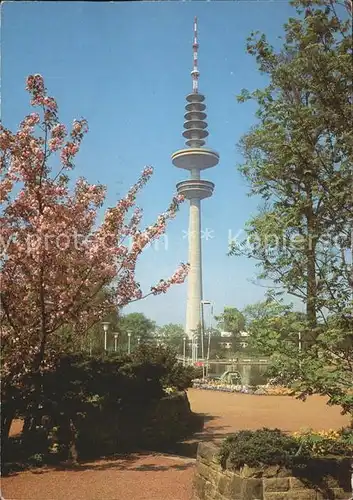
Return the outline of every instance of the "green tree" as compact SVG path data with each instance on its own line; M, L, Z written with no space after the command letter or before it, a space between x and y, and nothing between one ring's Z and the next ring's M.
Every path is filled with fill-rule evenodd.
M147 342L151 340L153 332L155 332L156 328L156 322L148 318L142 313L134 312L120 317L117 327L119 334L119 344L123 345L127 343L127 339L128 333L131 333L131 345L137 344L139 338L141 343Z
M165 345L172 348L179 354L183 354L183 345L185 334L184 329L182 325L178 324L169 323L158 328L156 333L158 340L162 342Z
M237 308L233 307L225 307L223 312L219 316L215 316L217 323L218 329L224 331L232 333L232 351L235 352L241 350L241 341L240 332L244 331L245 325L245 319L243 315Z
M218 329L229 332L233 334L233 336L237 336L240 332L244 330L245 326L245 320L243 315L237 308L233 307L225 307L223 312L219 316L215 316L217 323Z
M241 245L233 245L231 253L248 255L258 260L261 268L259 278L271 280L289 293L305 301L308 321L312 329L316 328L318 315L322 316L326 311L341 312L347 307L351 296L351 269L347 262L347 253L350 249L351 218L352 214L351 181L352 150L353 138L350 125L351 101L351 75L347 68L351 59L352 44L348 21L340 21L333 7L315 8L313 2L295 2L307 6L304 16L300 14L285 25L285 43L277 54L264 35L253 34L249 39L247 51L256 56L260 70L269 76L270 84L264 89L253 92L243 91L239 101L254 99L258 105L258 124L242 138L240 146L246 162L239 168L251 186L251 194L260 195L264 201L259 213L250 220L247 227L248 240Z
M314 392L328 395L331 403L340 403L345 411L353 410L353 397L350 391L353 384L353 354L347 343L348 330L344 326L352 315L352 267L349 263L352 252L351 246L353 134L351 125L352 85L351 63L352 53L351 19L339 2L319 0L296 0L292 3L298 13L284 25L285 36L281 50L275 51L264 34L253 33L248 40L248 52L256 57L260 71L269 77L270 83L266 88L253 92L243 91L239 101L256 100L258 107L258 123L242 139L240 145L245 161L240 170L251 185L251 193L262 198L263 204L247 226L248 239L239 245L233 244L229 253L246 255L257 260L260 269L259 278L272 281L279 290L300 298L306 305L305 336L312 339L299 355L294 341L290 346L276 332L277 327L268 325L267 336L277 357L277 369L291 374L291 383L305 395ZM285 322L292 321L288 311L280 319ZM332 327L332 316L341 320Z
M306 316L299 312L292 312L292 305L285 305L273 299L269 296L267 300L248 306L244 310L247 322L247 330L250 334L249 339L251 346L257 348L262 355L270 356L274 353L274 348L278 349L280 344L285 350L289 344L293 346L295 354L294 359L297 361L301 343L304 339L302 337L306 320Z

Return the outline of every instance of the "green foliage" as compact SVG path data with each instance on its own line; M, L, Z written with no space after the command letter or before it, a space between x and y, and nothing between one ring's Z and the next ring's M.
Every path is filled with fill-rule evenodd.
M184 390L192 386L192 380L196 378L199 374L198 370L191 366L185 366L176 359L175 351L172 348L163 346L154 346L146 344L141 344L132 354L132 360L139 363L146 362L154 363L164 368L164 374L161 379L162 387L171 387L180 390Z
M289 293L306 301L309 322L315 326L318 311L341 312L350 305L351 290L350 281L350 268L347 258L351 250L350 225L352 210L350 185L353 156L353 133L351 129L351 73L348 69L352 55L351 21L339 18L335 9L342 9L334 1L324 10L313 2L298 1L294 2L297 7L308 7L304 15L289 19L285 27L285 38L281 50L276 52L263 34L253 33L248 40L248 52L256 57L260 70L268 75L270 83L266 88L252 92L243 92L241 100L254 100L258 105L258 123L240 142L245 161L240 170L251 185L251 193L263 197L263 207L248 223L248 239L239 246L233 246L232 253L248 255L258 260L261 268L260 279L269 279Z
M130 331L131 334L131 347L138 345L138 338L142 344L143 343L151 340L153 334L156 328L156 323L147 317L142 313L133 312L120 317L117 327L117 331L120 333L119 340L120 345L127 344L127 336Z
M264 429L254 431L246 430L240 431L233 435L226 438L222 443L219 457L222 468L237 469L245 465L252 467L267 465L275 465L290 466L298 463L308 455L303 449L299 457L300 447L298 441L294 438L285 434L280 429Z
M258 106L258 122L242 139L240 145L244 160L240 170L251 187L250 194L260 196L263 201L257 214L249 220L247 227L247 240L231 246L230 253L234 255L245 255L256 260L259 267L258 279L272 282L279 291L299 298L306 306L306 320L289 310L267 312L253 319L254 342L266 353L273 352L274 365L294 389L301 391L302 397L315 392L328 396L330 404L339 404L344 411L353 412L352 289L352 243L351 239L352 197L353 132L351 127L352 85L351 65L352 53L352 17L344 14L344 7L337 2L296 0L292 2L298 15L290 18L284 27L285 34L282 47L278 52L271 46L264 34L252 33L248 40L247 51L256 58L259 69L269 77L269 86L251 92L244 90L238 101L254 100ZM299 332L302 336L303 348L300 354L297 349Z
M245 326L245 319L243 315L237 308L233 307L225 307L223 313L215 317L215 318L218 323L218 328L224 331L231 332L235 338L240 334L240 332L244 330Z
M250 342L255 347L264 355L272 355L274 351L278 349L280 345L286 346L289 350L288 354L295 357L297 360L299 347L299 334L304 331L305 320L305 316L291 311L291 306L283 305L269 298L269 299L256 305L256 312L252 320L248 314L248 328L250 335ZM261 308L261 314L257 310Z
M223 468L236 470L246 465L250 467L281 466L301 470L305 473L305 468L309 467L307 473L313 480L312 474L319 473L320 478L324 475L324 464L320 465L315 459L327 459L334 458L338 460L350 458L353 450L353 435L352 428L346 428L339 431L325 431L319 432L307 431L290 435L286 434L280 430L263 428L255 431L248 430L240 431L228 437L222 442L219 456L219 460Z
M178 354L183 354L183 348L185 333L184 329L182 325L178 324L169 323L158 328L156 333L158 342L162 342L166 346L173 348Z
M10 412L12 417L16 415L25 419L22 443L28 456L38 454L45 456L46 463L56 456L58 460L79 455L87 455L96 456L140 445L144 442L141 434L145 420L157 402L166 396L166 388L172 387L183 391L192 385L192 379L198 375L192 367L184 367L177 361L173 351L166 348L142 344L131 356L111 354L93 357L82 354L64 354L58 357L52 369L44 371L40 378L40 395L32 389L39 386L34 376L28 376L23 382L22 390L11 391L11 384L7 384L3 396L5 400L5 415ZM181 433L185 423L180 422L179 430Z

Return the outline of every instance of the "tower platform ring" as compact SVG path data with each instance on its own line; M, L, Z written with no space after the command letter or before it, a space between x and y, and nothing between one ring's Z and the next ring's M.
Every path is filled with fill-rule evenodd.
M185 108L187 112L204 112L206 109L206 105L200 102L193 102L186 105Z
M182 195L187 199L197 199L201 200L212 196L214 188L214 183L210 181L202 180L195 180L189 179L191 180L182 181L176 184L178 194Z
M176 151L172 156L172 162L176 167L181 168L188 170L196 169L201 170L213 167L218 164L219 160L219 155L217 152L207 148L189 148Z
M195 111L190 111L184 114L184 117L186 121L197 120L199 120L203 121L207 118L207 114L201 111L197 111L193 110Z
M189 102L194 102L192 103L198 102L202 102L205 100L205 96L199 93L191 93L186 96L186 100Z
M187 138L188 139L203 139L209 135L208 131L205 129L198 128L196 127L192 127L194 128L187 129L182 133L183 137Z
M206 129L208 125L206 121L195 119L191 119L193 120L188 120L184 122L184 129L192 129L190 128L197 129Z

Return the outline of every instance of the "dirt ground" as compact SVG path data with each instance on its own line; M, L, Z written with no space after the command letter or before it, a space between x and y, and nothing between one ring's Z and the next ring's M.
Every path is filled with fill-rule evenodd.
M292 431L310 427L314 429L335 429L348 424L348 418L340 415L339 409L326 406L324 398L312 397L304 403L285 396L258 396L222 393L192 389L187 392L194 412L206 414L205 431L195 439L185 443L179 450L180 456L153 454L134 455L124 459L103 460L81 464L73 469L38 469L15 474L9 477L2 478L1 487L4 500L182 500L190 500L194 465L195 461L194 456L197 442L201 440L218 440L228 433L247 428L277 427L287 431ZM20 430L21 424L17 422L11 432Z

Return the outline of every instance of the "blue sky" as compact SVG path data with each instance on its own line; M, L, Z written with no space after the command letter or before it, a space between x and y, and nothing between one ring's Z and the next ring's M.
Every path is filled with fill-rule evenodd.
M250 215L256 211L258 201L247 196L248 188L235 167L242 159L235 145L256 121L254 104L237 104L236 96L242 88L254 89L265 85L266 81L257 69L255 60L245 51L246 39L251 31L259 30L266 33L274 44L280 43L277 38L283 33L283 25L294 11L287 2L214 2L136 2L128 3L88 2L16 2L3 4L1 33L2 55L2 120L8 128L15 129L20 121L30 110L24 84L27 74L42 73L49 91L58 100L61 122L70 124L74 118L85 117L91 130L85 139L76 163L75 176L84 176L91 182L100 182L108 186L107 207L126 192L146 164L155 168L154 176L139 198L138 203L144 210L144 224L150 224L168 205L177 182L187 178L187 172L173 167L170 157L174 151L183 147L182 133L185 97L191 90L193 18L197 15L199 22L199 48L200 90L206 96L209 130L207 145L219 152L221 159L219 165L204 172L203 178L213 181L216 186L213 197L203 202L203 227L211 236L203 241L204 298L214 302L217 313L225 306L243 307L262 299L266 289L250 283L257 273L254 263L246 259L227 256L228 237L239 234ZM160 279L169 277L181 261L187 261L187 240L184 233L188 226L188 207L186 202L168 228L166 241L161 240L159 247L147 249L138 266L137 277L145 290ZM185 323L186 284L173 287L166 295L147 299L129 306L126 311L140 311L161 324L169 322Z

